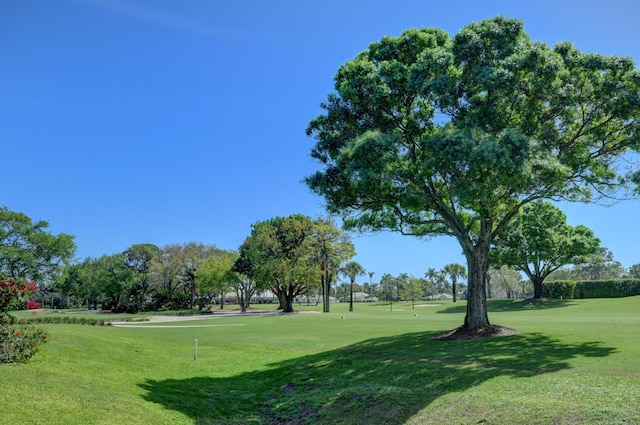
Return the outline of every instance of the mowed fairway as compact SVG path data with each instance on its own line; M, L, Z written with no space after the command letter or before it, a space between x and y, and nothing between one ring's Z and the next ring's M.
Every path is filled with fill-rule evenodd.
M473 341L431 341L431 334L461 325L464 315L464 302L417 306L394 303L392 312L388 304L355 304L355 312L348 313L346 304L332 305L332 314L313 313L217 318L129 327L66 325L45 325L52 338L28 364L0 365L0 423L9 424L431 424L640 424L640 296L621 299L570 300L541 304L529 304L502 300L490 301L490 321L520 330L517 335ZM198 358L194 361L194 339L198 339ZM319 309L300 306L300 311Z

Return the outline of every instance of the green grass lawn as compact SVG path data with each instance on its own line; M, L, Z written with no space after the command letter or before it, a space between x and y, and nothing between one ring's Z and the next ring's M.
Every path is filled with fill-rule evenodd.
M27 364L0 365L0 423L7 424L474 424L640 424L640 297L617 299L574 300L535 304L499 300L489 301L491 323L519 329L517 335L473 341L431 341L430 335L462 324L465 303L439 302L429 306L395 304L356 304L354 313L347 312L348 304L334 304L330 314L315 313L269 316L231 317L162 323L139 322L133 327L65 325L43 325L52 337ZM302 311L319 311L320 307L297 306ZM198 339L198 359L194 360L194 339ZM65 314L45 311L39 314Z

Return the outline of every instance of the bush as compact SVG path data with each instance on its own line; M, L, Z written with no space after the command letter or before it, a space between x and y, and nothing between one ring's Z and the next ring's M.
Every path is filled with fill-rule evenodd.
M29 297L37 293L37 285L33 282L15 282L2 280L0 283L0 363L25 362L36 353L38 346L45 342L47 337L46 331L40 328L23 324L16 324L15 319L7 313L8 309L19 307L23 305L33 308L37 308L40 306L34 301L28 301Z
M22 307L27 302L29 297L37 293L37 285L33 282L23 281L25 282L19 282L0 280L0 313L4 313L12 309Z
M153 310L159 311L160 310L182 310L190 308L190 297L183 292L179 292L159 291L153 295Z
M46 331L38 327L21 324L15 324L13 319L3 314L0 323L0 363L4 363L25 362L36 353L38 346L46 342L47 336Z

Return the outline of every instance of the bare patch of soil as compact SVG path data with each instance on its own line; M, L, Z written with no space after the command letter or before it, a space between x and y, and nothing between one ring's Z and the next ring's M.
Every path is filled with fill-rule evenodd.
M450 340L470 340L484 338L513 335L517 333L516 329L495 325L491 325L477 329L470 329L462 327L440 333L430 337L430 339L443 341Z

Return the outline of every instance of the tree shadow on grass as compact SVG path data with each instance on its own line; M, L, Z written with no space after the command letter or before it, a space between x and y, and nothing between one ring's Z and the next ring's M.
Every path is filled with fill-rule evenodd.
M199 377L184 379L148 380L139 385L147 392L143 399L183 413L193 419L195 424L367 424L401 424L443 395L468 389L495 377L506 376L525 379L541 373L548 373L569 368L571 359L581 356L605 357L616 350L596 342L569 344L541 334L528 334L468 341L431 341L429 331L368 340L338 349L274 363L267 369L252 371L229 377ZM470 424L483 419L468 417Z
M495 312L510 312L544 310L568 307L576 304L574 301L568 300L556 300L540 301L522 300L500 299L493 299L491 300L487 300L487 307L488 313ZM437 311L437 313L466 313L467 308L466 303L460 303Z

